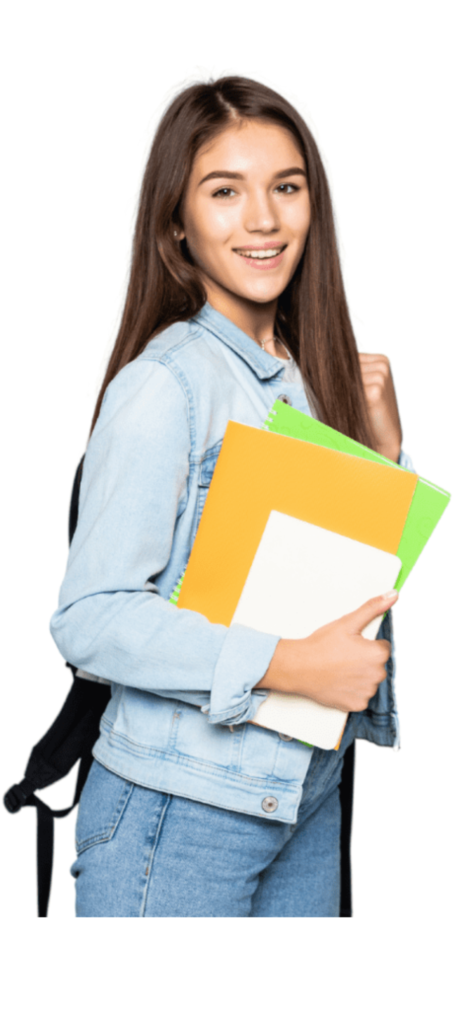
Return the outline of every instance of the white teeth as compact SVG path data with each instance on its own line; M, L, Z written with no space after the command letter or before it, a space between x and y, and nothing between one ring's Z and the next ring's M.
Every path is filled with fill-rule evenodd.
M253 251L245 250L237 250L240 254L249 258L260 259L265 259L273 257L278 255L282 251L281 247L276 249L262 250L258 251L258 250Z

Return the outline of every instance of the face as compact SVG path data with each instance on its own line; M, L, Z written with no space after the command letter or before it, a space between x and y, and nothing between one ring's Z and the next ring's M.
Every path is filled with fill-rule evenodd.
M310 201L303 157L291 133L283 127L268 123L250 121L228 129L196 154L182 207L180 239L185 237L192 258L201 270L209 302L216 307L236 300L249 304L274 304L291 279L303 253L310 224Z

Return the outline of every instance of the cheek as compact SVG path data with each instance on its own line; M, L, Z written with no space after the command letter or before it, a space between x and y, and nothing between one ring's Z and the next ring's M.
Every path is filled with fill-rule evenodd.
M303 245L309 230L311 216L309 203L306 199L304 202L300 203L289 209L286 219L287 226L294 236L295 239Z
M187 238L189 246L200 254L210 258L210 252L215 248L227 242L232 234L234 217L232 209L220 206L208 209L204 206L194 211L194 215L187 224Z
M294 222L294 233L301 243L304 244L310 225L310 215L309 210L303 209L299 214Z
M233 228L233 220L232 211L228 211L226 208L218 207L215 210L211 211L210 216L205 218L203 229L204 241L211 246L219 244L223 244L230 238Z

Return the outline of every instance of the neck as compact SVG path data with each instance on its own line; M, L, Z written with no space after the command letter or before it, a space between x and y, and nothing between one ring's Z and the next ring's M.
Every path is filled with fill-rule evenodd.
M252 302L248 299L244 299L240 296L220 289L212 282L204 282L208 300L211 306L232 321L237 327L260 345L262 339L274 337L275 319L277 311L277 300L270 302Z
M274 329L277 306L277 299L267 303L259 303L248 300L221 289L214 282L206 280L204 282L208 301L213 308L224 315L241 330L255 341L260 346L264 340L266 352L275 356L286 357L287 353L280 341L274 341Z

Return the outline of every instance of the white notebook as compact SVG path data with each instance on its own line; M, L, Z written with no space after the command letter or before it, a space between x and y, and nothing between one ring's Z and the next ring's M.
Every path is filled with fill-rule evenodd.
M320 627L357 608L370 598L393 589L402 561L395 555L320 527L276 511L271 511L232 621L287 639L304 638ZM308 698L272 691L261 704L253 720L257 724L325 749L335 748L338 743L347 719L347 713L320 704ZM365 638L375 640L382 618L381 613L361 632Z

